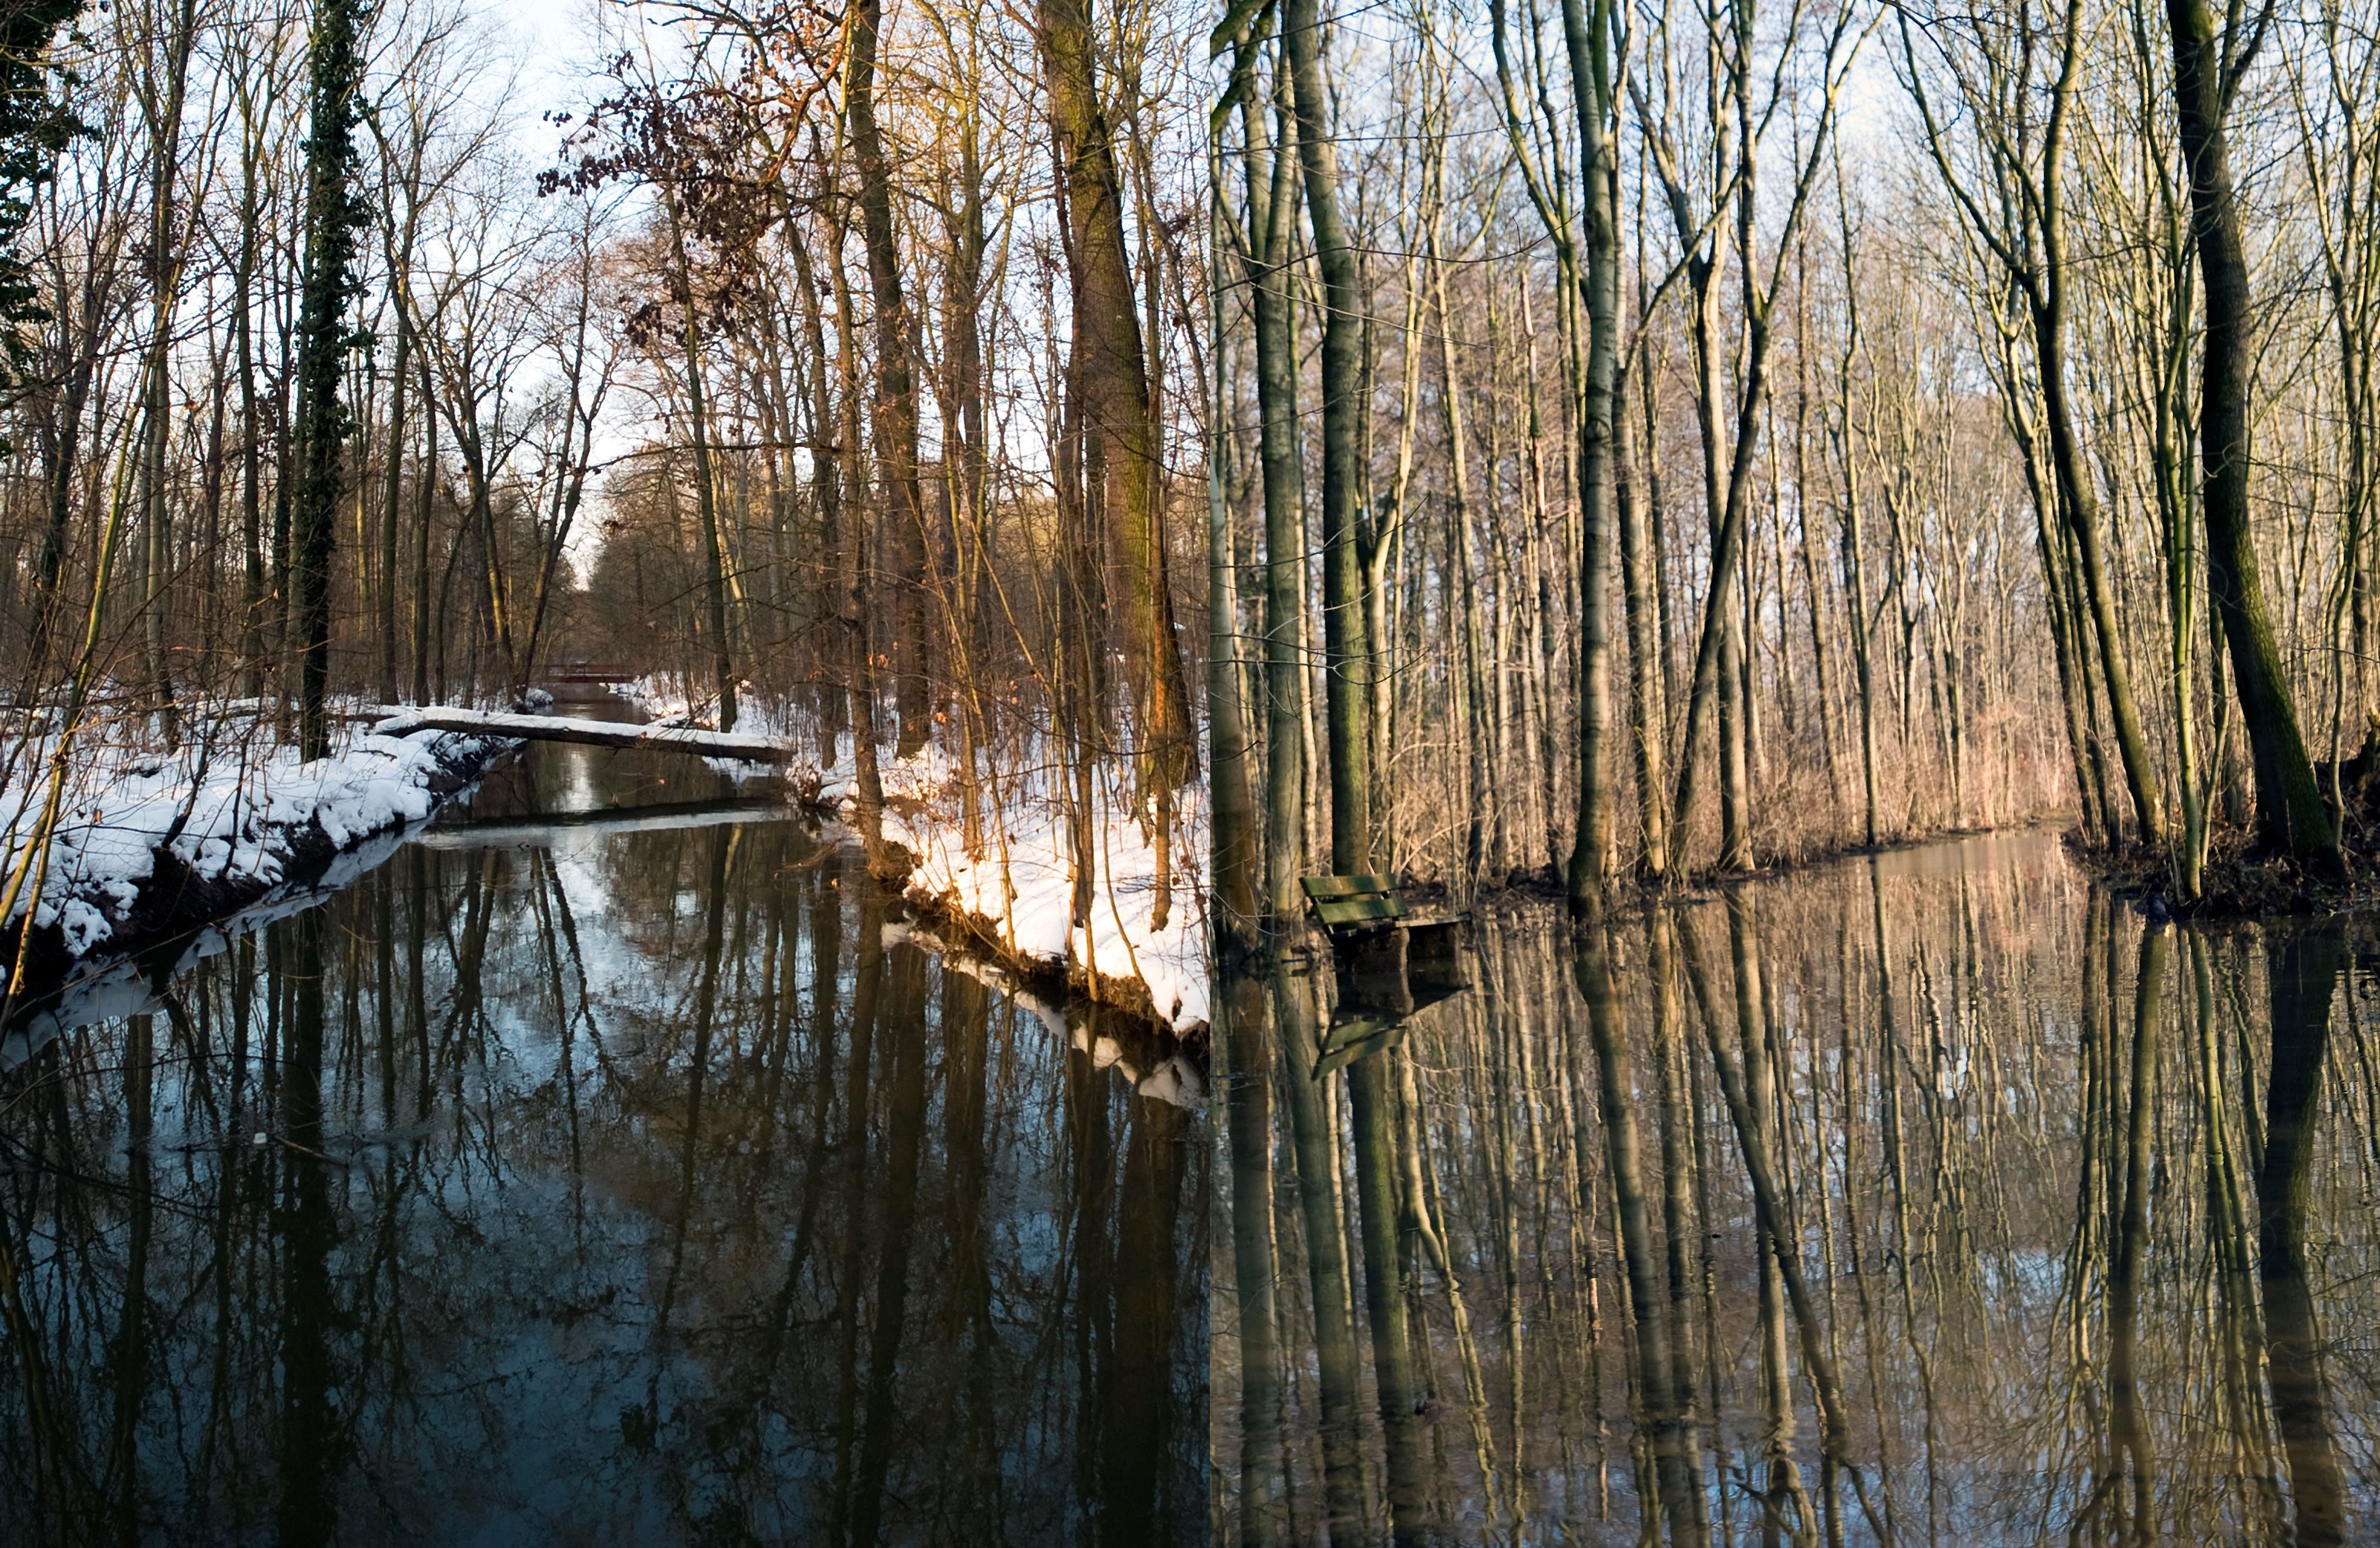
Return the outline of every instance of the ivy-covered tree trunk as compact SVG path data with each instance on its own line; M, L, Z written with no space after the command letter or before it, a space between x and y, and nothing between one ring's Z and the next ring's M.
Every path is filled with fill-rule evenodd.
M2333 871L2340 864L2337 833L2310 762L2265 601L2250 524L2252 301L2240 212L2228 164L2224 120L2243 59L2225 57L2228 36L2202 0L2168 0L2180 145L2189 175L2192 213L2204 294L2204 335L2200 400L2202 498L2211 587L2228 648L2256 782L2258 837L2272 847Z
M343 448L351 422L339 395L345 356L350 345L346 315L358 288L353 272L357 232L364 214L356 192L356 99L360 72L358 9L353 0L319 0L310 50L311 127L306 151L307 197L293 455L296 476L291 518L292 619L298 654L298 726L303 757L325 756L329 742L324 703L329 664L330 580L336 514L344 491Z

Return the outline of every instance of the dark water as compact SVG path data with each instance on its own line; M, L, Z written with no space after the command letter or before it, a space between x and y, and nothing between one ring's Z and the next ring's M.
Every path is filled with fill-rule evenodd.
M1156 1095L1194 1082L1148 1030L1051 1008L918 943L845 847L733 795L698 764L547 746L501 770L475 799L325 904L275 922L174 975L150 1007L59 1036L0 1090L0 1542L1136 1543L1205 1539L1206 1174L1196 1114Z
M2149 931L2139 915L2095 892L2046 836L1967 842L1828 867L1628 918L1576 945L1553 919L1480 928L1469 991L1417 1013L1377 1052L1314 1078L1337 985L1293 965L1223 987L1228 1184L1216 1189L1213 1409L1220 1539L1250 1543L2334 1543L2380 1541L2380 920Z

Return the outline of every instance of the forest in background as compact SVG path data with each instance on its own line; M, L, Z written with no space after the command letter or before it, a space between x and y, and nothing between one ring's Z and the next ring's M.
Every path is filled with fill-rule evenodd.
M1081 912L1101 811L1140 825L1168 896L1198 758L1185 639L1203 642L1203 570L1196 565L1200 203L1196 108L1182 87L1192 35L1166 7L1049 1L1013 14L932 4L590 6L582 99L532 121L514 48L491 13L425 0L366 9L344 0L138 0L81 13L57 6L23 50L12 104L48 115L5 171L20 203L16 366L0 413L0 620L13 716L0 786L38 805L51 769L171 755L225 766L292 743L320 757L344 706L405 701L506 705L555 660L597 660L682 683L703 721L812 737L880 808L877 755L943 758L962 772L966 846L981 845L983 807L1032 798L1062 808L1078 852Z
M1857 845L2053 816L2163 859L2187 897L2210 859L2251 846L2326 872L2363 841L2355 784L2374 715L2372 350L2380 306L2373 174L2380 60L2369 6L2038 3L1990 6L1495 0L1476 8L1417 0L1328 15L1317 0L1241 0L1213 33L1218 372L1211 557L1219 624L1218 863L1239 917L1295 917L1301 872L1395 871L1472 892L1531 877L1589 909L1611 878L1733 872Z

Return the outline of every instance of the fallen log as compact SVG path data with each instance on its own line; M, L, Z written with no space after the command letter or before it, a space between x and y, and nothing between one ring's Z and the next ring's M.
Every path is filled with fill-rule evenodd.
M781 765L794 763L799 756L793 741L769 737L719 732L694 727L643 725L540 714L487 712L439 706L382 706L366 713L379 717L371 728L376 735L401 737L424 729L529 740L559 741L608 748L674 751L710 758Z

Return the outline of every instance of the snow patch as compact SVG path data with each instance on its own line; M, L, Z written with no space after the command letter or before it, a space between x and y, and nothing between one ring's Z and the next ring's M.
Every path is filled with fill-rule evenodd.
M1206 958L1208 813L1202 787L1181 789L1171 832L1167 921L1157 926L1158 853L1148 812L1132 791L1132 772L1120 762L1103 765L1095 780L1088 843L1094 897L1086 927L1072 924L1076 863L1067 809L1051 774L1060 762L1038 749L1013 762L1044 772L1029 777L980 760L973 779L978 800L974 844L966 836L964 768L952 751L931 744L906 759L880 754L879 774L885 800L880 836L908 851L917 861L907 884L912 895L958 912L992 933L1004 953L1023 962L1143 986L1158 1017L1182 1034L1202 1030L1210 1018ZM777 771L804 798L856 821L856 774L846 739L833 767L820 767L813 750ZM647 676L613 689L650 717L662 720L708 719L714 703L670 676ZM739 699L736 729L814 750L820 738L795 707L756 695ZM722 773L749 772L753 765L721 762Z
M0 928L18 922L33 908L36 927L57 923L70 955L79 959L113 937L129 917L164 854L201 884L277 884L310 829L318 829L334 851L429 816L440 800L435 786L452 764L484 750L480 739L428 733L404 737L355 733L331 756L306 762L261 717L223 714L204 719L193 711L186 722L201 734L169 755L144 745L153 734L144 721L91 726L79 738L38 896L20 897ZM39 828L48 785L32 778L0 789L0 875L13 875ZM0 768L45 771L56 751L55 736L37 733L0 750Z

